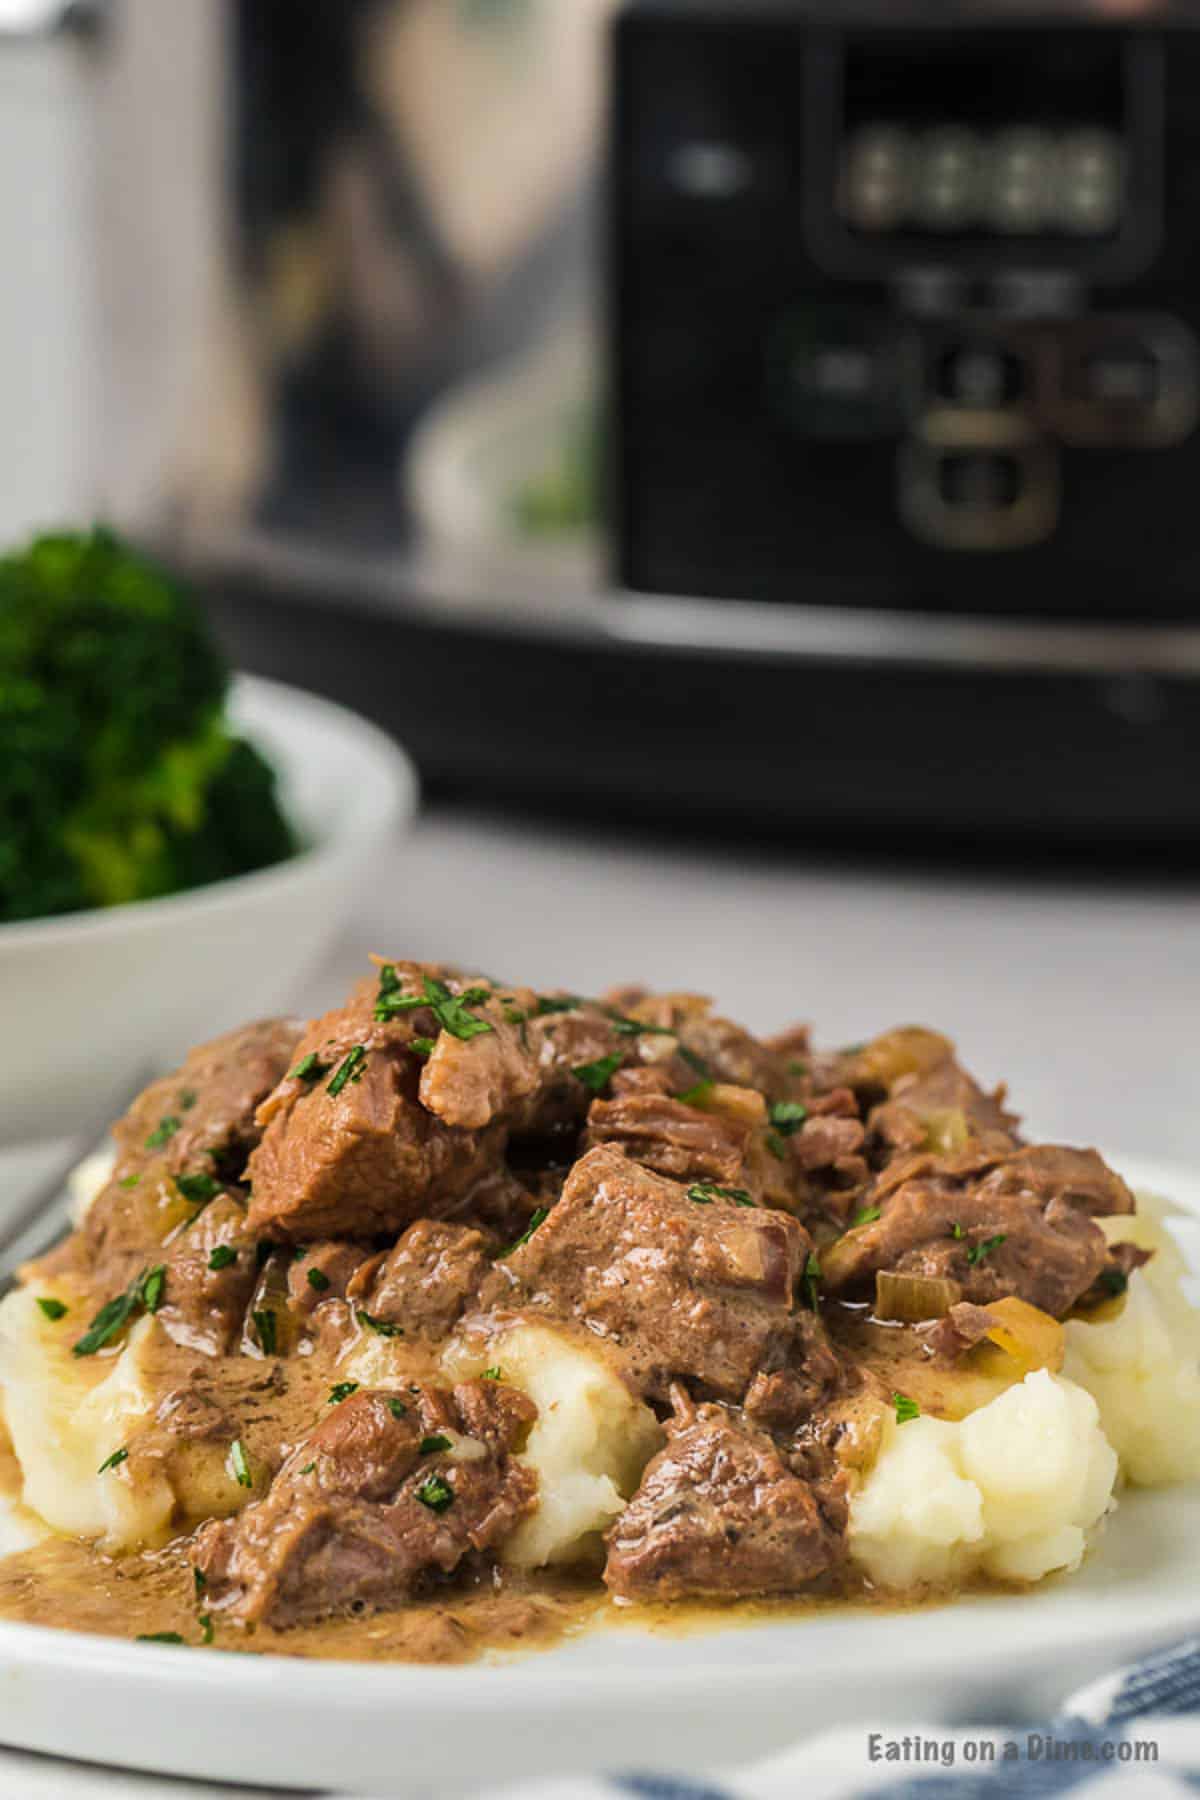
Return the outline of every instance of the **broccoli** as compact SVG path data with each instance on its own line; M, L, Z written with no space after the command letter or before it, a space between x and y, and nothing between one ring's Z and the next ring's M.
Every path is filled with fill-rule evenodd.
M228 670L193 600L174 580L107 530L46 536L0 562L0 922L148 898L275 863L295 851L295 840L277 802L273 773L253 749L230 734L223 716Z

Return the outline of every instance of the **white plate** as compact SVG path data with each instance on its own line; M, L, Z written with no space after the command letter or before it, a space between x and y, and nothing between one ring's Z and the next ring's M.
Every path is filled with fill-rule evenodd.
M1044 1718L1072 1687L1139 1652L1200 1626L1195 1547L1200 1540L1200 1487L1129 1494L1084 1570L1023 1595L978 1597L943 1607L893 1613L854 1610L709 1633L656 1635L624 1625L521 1660L448 1669L320 1663L137 1644L0 1622L0 1741L23 1748L175 1774L279 1786L368 1790L379 1793L448 1792L551 1772L633 1768L699 1772L756 1760L825 1725L944 1718ZM1200 1175L1127 1157L1116 1162L1134 1184L1164 1192L1200 1218Z

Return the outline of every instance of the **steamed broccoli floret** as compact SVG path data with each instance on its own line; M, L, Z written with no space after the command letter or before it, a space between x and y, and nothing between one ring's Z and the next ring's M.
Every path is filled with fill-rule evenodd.
M273 775L255 752L230 736L222 716L228 673L193 601L175 582L108 532L41 537L29 549L0 561L0 919L23 918L150 897L263 866L289 855L296 845L275 797Z

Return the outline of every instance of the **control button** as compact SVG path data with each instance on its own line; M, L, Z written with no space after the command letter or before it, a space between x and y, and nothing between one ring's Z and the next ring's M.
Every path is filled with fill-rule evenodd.
M1054 449L1037 438L1004 446L937 443L921 435L903 443L898 462L898 500L901 517L916 537L939 548L983 551L1024 548L1048 538L1057 523L1060 496L1058 458Z
M1197 345L1190 331L1177 320L1159 316L1108 315L1081 320L1062 329L1060 387L1055 410L1057 429L1067 443L1085 447L1152 447L1178 443L1194 429L1200 404Z
M998 342L968 341L945 348L937 357L934 372L934 389L939 400L955 405L984 410L1014 405L1022 398L1028 385L1026 368L1021 358Z
M1005 512L1015 505L1019 497L1022 483L1022 466L1018 457L1008 452L972 449L945 453L936 461L940 496L947 507L969 509L975 512Z
M769 377L775 409L806 436L840 439L864 439L895 435L903 428L900 405L902 340L886 315L835 308L810 308L789 315L772 336L768 348Z

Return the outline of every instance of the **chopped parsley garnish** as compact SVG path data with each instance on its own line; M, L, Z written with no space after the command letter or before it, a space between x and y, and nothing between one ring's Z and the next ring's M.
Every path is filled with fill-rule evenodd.
M314 1266L307 1270L307 1281L312 1288L319 1292L325 1292L332 1286L329 1277L321 1270Z
M807 1075L810 1066L805 1062L800 1060L790 1060L786 1065L786 1071L789 1076L800 1077Z
M205 1589L207 1585L207 1579L204 1573L200 1568L193 1566L193 1578L195 1591L197 1595L201 1594Z
M289 1072L289 1079L296 1079L311 1085L320 1079L328 1070L330 1065L323 1063L315 1052L309 1052Z
M316 1465L315 1461L311 1461L299 1470L300 1475L304 1476L314 1472Z
M510 1001L502 1001L502 1016L506 1022L516 1024L523 1024L527 1022L528 1016L527 1012Z
M413 1010L426 1004L424 996L404 995L398 973L393 964L383 964L380 969L378 992L374 1008L374 1017L377 1022L387 1022L405 1011Z
M967 1262L973 1266L977 1266L989 1255L1005 1242L1007 1234L999 1234L984 1240L967 1250Z
M411 1049L417 1055L423 1058L427 1058L432 1054L436 1044L436 1039L424 1036L418 1036L411 1040Z
M443 1452L452 1448L451 1440L443 1434L433 1434L423 1438L419 1445L419 1453L424 1456Z
M695 1183L687 1189L687 1198L696 1204L711 1204L714 1200L723 1199L738 1205L754 1207L755 1203L747 1190L737 1187L722 1186L711 1183Z
M165 1631L165 1632L137 1634L134 1641L179 1646L183 1646L186 1642L179 1632Z
M786 1160L788 1153L788 1148L784 1137L774 1130L769 1130L765 1136L766 1147L777 1160Z
M261 1350L266 1357L276 1355L278 1338L276 1313L270 1309L252 1311L252 1320Z
M439 1514L445 1512L453 1503L454 1493L449 1484L437 1474L428 1476L416 1491L416 1499L430 1510Z
M47 1296L39 1296L36 1301L40 1310L46 1318L52 1321L57 1321L64 1317L69 1310L65 1303L56 1298Z
M393 1397L388 1397L387 1402L388 1408L394 1418L399 1419L405 1417L408 1409L404 1403L398 1399Z
M237 1251L229 1244L218 1244L213 1249L210 1255L207 1266L209 1270L216 1272L232 1265L237 1259Z
M691 1087L680 1093L677 1097L681 1103L695 1106L703 1104L715 1087L715 1083L710 1079L702 1079Z
M123 1189L128 1190L137 1186L141 1179L140 1173L132 1173L120 1179L119 1186Z
M538 1207L532 1214L527 1228L503 1255L510 1255L526 1243L544 1222L548 1215L548 1208Z
M544 1016L576 1010L584 1004L580 996L542 996L538 998L536 1009L537 1016Z
M955 1240L961 1240L965 1235L964 1229L960 1222L955 1221L952 1225L952 1235Z
M915 1400L898 1392L894 1392L892 1396L897 1424L903 1424L919 1417L921 1413L921 1408Z
M881 1210L879 1206L869 1206L861 1209L854 1218L850 1228L856 1229L881 1218Z
M139 1296L141 1304L147 1313L153 1314L157 1312L162 1302L165 1285L166 1270L164 1265L156 1265L141 1277L139 1285Z
M146 1139L144 1148L155 1149L163 1147L179 1130L181 1126L181 1120L176 1115L166 1115L161 1119L156 1127Z
M356 1381L344 1381L334 1385L331 1389L328 1398L327 1404L340 1404L358 1390L360 1384Z
M189 1203L199 1205L207 1204L223 1190L221 1184L207 1173L180 1174L175 1177L175 1184L179 1191Z
M495 1365L483 1371L481 1379L498 1382L502 1380L502 1371L500 1365Z
M126 1461L129 1453L127 1448L121 1447L111 1453L98 1468L97 1473L102 1474L118 1466Z
M424 983L426 1002L443 1028L451 1035L464 1041L492 1031L493 1027L489 1021L478 1018L468 1010L469 1006L489 998L489 991L478 987L467 990L456 998L442 982L426 976Z
M815 1251L809 1254L803 1271L802 1282L805 1292L806 1303L813 1312L817 1312L819 1307L822 1272L818 1257Z
M182 1111L189 1111L195 1106L198 1096L194 1090L186 1089L181 1091L178 1097L178 1103Z
M357 1309L355 1315L357 1321L366 1328L385 1338L392 1338L404 1336L403 1328L397 1324L382 1319L370 1313L364 1309Z
M140 1311L156 1312L161 1302L165 1280L165 1266L160 1265L141 1273L124 1293L108 1301L95 1316L86 1333L73 1345L73 1354L80 1357L94 1354L114 1340Z
M214 1638L214 1630L211 1615L207 1613L198 1614L198 1620L201 1630L201 1640L203 1645L211 1645Z
M245 1448L240 1438L234 1440L230 1447L229 1462L238 1485L248 1489L253 1487L253 1478Z
M347 1054L326 1087L329 1095L335 1097L340 1094L347 1084L360 1079L366 1056L365 1046L355 1044Z
M681 1043L678 1047L678 1055L703 1079L711 1079L711 1069L705 1059Z
M808 1108L798 1101L781 1101L772 1104L769 1108L769 1121L776 1131L785 1137L789 1137L799 1130L808 1117Z
M622 1064L623 1056L621 1052L616 1052L591 1062L574 1066L571 1070L572 1075L593 1093L599 1095L607 1087L613 1076Z
M1126 1292L1129 1284L1127 1274L1120 1267L1112 1266L1101 1271L1099 1278L1100 1285L1112 1296L1118 1296Z
M675 1035L671 1028L647 1023L625 1016L614 1010L605 1009L607 1015L618 1035L626 1036L643 1035Z

